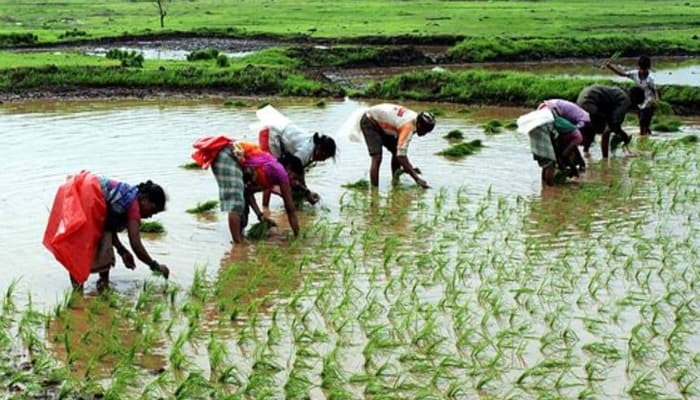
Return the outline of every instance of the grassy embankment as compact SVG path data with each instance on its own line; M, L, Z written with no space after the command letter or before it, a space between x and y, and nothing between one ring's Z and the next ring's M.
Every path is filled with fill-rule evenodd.
M593 83L608 82L579 79L571 79L549 77L528 73L475 71L455 72L427 72L411 73L391 78L373 85L364 92L364 96L376 98L387 98L479 104L504 105L535 106L545 98L562 98L575 101L582 88ZM661 87L664 101L670 104L677 113L700 113L700 88L694 87L669 85Z
M64 42L140 36L219 36L248 37L260 35L272 38L308 41L359 43L431 43L454 44L442 61L528 60L561 57L594 57L603 59L617 50L623 55L652 54L691 54L700 52L700 42L693 28L700 15L700 9L689 3L627 1L590 7L588 3L563 1L531 2L458 2L424 1L412 3L410 7L397 7L392 3L373 1L324 3L320 1L307 2L303 7L291 0L257 3L239 2L222 4L206 1L170 4L165 29L157 27L157 15L153 4L136 2L103 5L76 0L57 6L0 5L0 46L20 46L39 43ZM118 62L74 54L35 53L31 55L2 54L0 58L0 92L126 87L131 89L220 90L241 95L293 95L326 97L345 94L345 90L329 83L317 70L330 67L337 68L376 65L382 66L431 63L430 59L414 48L406 49L374 47L334 47L327 50L310 47L295 47L287 49L272 49L243 59L223 61L223 68L214 62L146 61L143 69L118 68ZM493 91L480 93L492 104L512 104L519 100L511 95L518 89L502 91L497 83ZM420 95L425 100L451 101L437 85L431 90L440 92L434 97ZM541 92L561 93L557 85L542 79L536 86L550 88ZM491 79L503 79L503 85L514 82L511 76L499 75ZM461 101L478 102L480 96L459 96ZM566 81L570 91L581 86L581 82ZM396 93L387 98L413 97L413 93ZM640 36L639 27L663 27L662 31L649 28ZM631 12L623 15L617 12L623 5ZM692 94L680 93L679 98L695 98ZM687 89L670 89L681 93Z

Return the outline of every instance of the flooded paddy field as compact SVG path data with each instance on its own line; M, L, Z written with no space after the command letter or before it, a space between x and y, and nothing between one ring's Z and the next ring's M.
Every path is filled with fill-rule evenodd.
M637 157L601 160L596 146L579 181L553 188L541 188L539 169L531 157L527 138L507 129L487 136L481 124L493 120L511 122L526 109L471 109L439 104L409 104L412 108L441 110L435 132L413 140L408 155L433 188L422 191L405 176L398 186L391 186L388 157L383 161L378 192L345 189L340 186L367 177L369 159L365 147L338 136L339 158L314 168L306 180L322 197L321 205L301 210L301 237L289 241L280 202L272 202L273 215L282 226L276 237L265 243L231 247L225 217L217 211L202 219L184 212L197 203L218 197L212 172L184 170L195 138L218 133L254 141L255 107L229 108L218 102L44 102L6 104L0 113L1 190L0 286L5 292L0 313L0 355L3 359L2 390L45 398L103 395L112 398L474 398L697 398L699 394L700 344L696 333L700 320L698 236L700 160L697 144L677 139L700 134L699 120L685 120L680 132L634 140ZM129 272L119 262L113 273L113 290L105 295L94 294L94 278L88 281L85 298L70 298L67 273L40 244L54 192L65 176L83 169L135 183L150 179L164 186L169 197L166 211L156 217L168 232L145 239L147 248L172 270L170 282L151 276L144 264ZM365 104L353 101L329 102L322 108L287 100L274 104L301 127L334 135L349 115ZM441 136L456 128L465 133L465 140L481 139L485 147L464 159L448 159L434 154L451 144Z

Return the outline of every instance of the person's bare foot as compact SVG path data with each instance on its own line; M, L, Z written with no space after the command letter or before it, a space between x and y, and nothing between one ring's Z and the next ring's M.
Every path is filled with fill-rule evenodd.
M108 279L101 278L99 279L98 280L96 285L97 291L98 293L102 293L109 289L109 283Z

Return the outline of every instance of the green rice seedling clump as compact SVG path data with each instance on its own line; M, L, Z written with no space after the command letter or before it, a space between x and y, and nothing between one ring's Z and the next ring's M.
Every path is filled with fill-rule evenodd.
M460 140L464 139L464 133L460 130L456 129L448 132L443 138L450 140Z
M140 225L140 232L145 233L155 233L159 234L161 233L165 233L165 229L163 225L158 221L142 221Z
M266 239L269 233L270 228L267 222L259 222L251 226L251 227L248 231L246 236L249 240L258 241Z
M681 143L686 145L693 144L697 144L700 140L700 138L696 135L687 135L679 139L678 139Z
M680 126L682 125L681 121L677 120L662 120L656 122L652 124L652 130L659 132L677 132L680 130Z
M365 190L369 189L369 181L366 179L361 179L354 182L341 185L341 187L348 189Z
M474 154L478 150L483 147L482 141L477 139L472 141L460 143L449 147L435 154L444 156L451 157L459 158Z
M180 165L180 169L181 168L188 170L198 170L202 168L195 162L190 162Z
M218 206L218 201L214 200L210 200L200 203L199 203L194 207L187 210L185 211L191 214L199 214L211 211L212 210Z
M484 133L488 135L492 135L497 134L502 132L502 126L503 126L501 122L497 120L492 120L487 123L482 125L483 130L484 128Z

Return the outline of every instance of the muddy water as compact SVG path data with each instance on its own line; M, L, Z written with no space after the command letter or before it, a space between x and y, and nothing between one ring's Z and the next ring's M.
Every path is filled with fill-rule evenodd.
M85 169L134 184L150 179L164 186L169 197L167 211L153 218L164 224L167 234L146 237L146 246L153 256L170 267L172 280L186 287L191 283L195 266L217 267L231 258L232 248L224 214L217 212L206 218L192 216L184 211L201 201L217 198L217 186L210 171L189 171L178 167L190 161L191 143L201 135L224 134L241 139L257 139L249 126L256 121L254 108L234 109L223 107L221 102L170 102L129 102L27 103L4 106L0 114L0 147L4 166L0 171L0 219L3 223L0 233L0 291L16 279L20 279L20 291L31 289L36 303L51 305L70 287L65 271L41 245L42 235L55 191L66 175ZM469 197L480 198L489 188L496 194L540 196L539 170L531 157L527 140L512 131L485 137L479 123L494 118L508 122L524 111L516 109L483 109L464 114L449 106L417 103L413 108L441 108L448 113L441 117L434 133L421 138L415 137L410 148L410 158L434 189L424 193L413 188L410 178L402 177L410 196L431 198L436 189L466 187ZM351 143L344 137L337 137L340 153L336 162L327 162L313 169L307 179L311 188L323 196L320 205L302 215L302 222L325 216L332 220L339 219L339 198L348 192L341 184L368 177L369 158L363 144ZM302 127L334 135L351 113L366 104L348 100L329 103L324 109L300 103L275 103L281 111ZM449 145L442 136L452 129L461 129L468 139L481 139L486 146L477 154L461 160L450 160L433 154ZM133 293L150 271L140 264L135 272L119 266L113 271L112 284L118 292ZM389 159L385 157L380 176L380 191L390 191ZM280 202L275 200L271 206L284 228L285 221ZM94 277L87 285L88 291L94 290ZM245 248L237 248L232 253L246 253Z
M367 80L373 80L384 79L390 76L406 72L428 70L435 68L443 68L450 71L460 71L474 69L482 69L498 71L516 71L576 78L595 79L625 80L626 78L616 76L612 72L600 68L601 60L584 59L580 60L546 61L538 62L508 62L449 64L434 66L417 66L395 67L376 69L357 69L334 71L328 75L334 79L348 82L357 85L365 84ZM653 58L653 75L658 85L679 85L700 86L700 61L696 58L673 58L668 57L664 58ZM626 68L634 69L636 65L636 59L618 59L616 63Z

